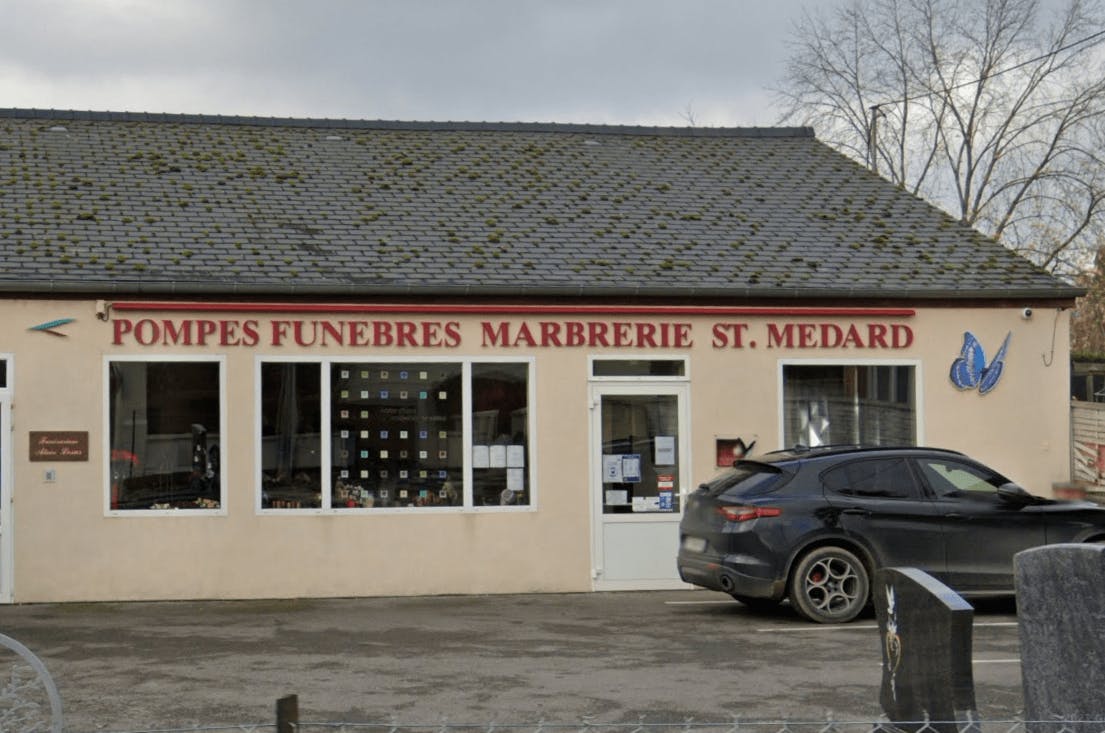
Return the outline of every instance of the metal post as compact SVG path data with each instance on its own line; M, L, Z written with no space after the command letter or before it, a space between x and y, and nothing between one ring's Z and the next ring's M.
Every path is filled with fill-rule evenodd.
M298 700L297 695L288 695L277 700L276 705L276 733L295 733L298 728L299 719L298 710Z

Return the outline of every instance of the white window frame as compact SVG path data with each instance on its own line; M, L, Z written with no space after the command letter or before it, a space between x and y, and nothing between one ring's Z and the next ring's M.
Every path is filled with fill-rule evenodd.
M537 511L539 496L537 481L537 416L536 399L537 369L535 356L436 356L413 354L407 355L371 356L348 354L323 357L317 356L289 356L268 354L254 356L254 513L263 516L285 516L308 515L349 516L459 514L486 513L521 513ZM374 507L336 508L332 506L331 382L330 377L333 363L388 364L397 362L461 364L462 404L463 498L461 506L421 507ZM312 363L320 367L320 449L323 459L320 478L322 506L318 508L262 508L262 435L261 366L265 363ZM523 363L527 365L527 471L529 503L521 506L478 506L473 503L472 432L472 364Z
M589 381L602 382L625 382L630 383L653 382L686 382L691 380L691 363L689 357L684 354L663 355L650 352L646 354L620 354L615 356L609 355L588 355L587 372ZM595 362L604 362L632 361L683 362L684 374L675 376L655 375L619 376L595 375L594 370Z
M103 504L105 517L163 517L167 516L204 517L227 516L227 465L231 453L228 449L227 413L226 360L224 355L127 355L104 356L102 368L103 401L102 448L104 461L103 480ZM110 365L117 362L163 363L170 362L213 362L219 364L219 431L220 448L219 475L219 507L215 509L111 509L111 447L110 443L111 419Z
M784 448L790 448L784 443L786 414L784 372L786 366L909 366L914 368L914 394L916 445L925 446L924 429L924 384L922 362L918 359L838 358L785 358L777 361L777 387L778 445Z

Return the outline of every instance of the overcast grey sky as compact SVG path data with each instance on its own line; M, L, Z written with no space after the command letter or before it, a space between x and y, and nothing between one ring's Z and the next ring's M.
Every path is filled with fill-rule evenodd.
M685 125L690 114L699 126L770 125L778 121L767 89L779 77L790 27L803 10L837 0L0 0L0 107L12 107L407 120L531 121Z

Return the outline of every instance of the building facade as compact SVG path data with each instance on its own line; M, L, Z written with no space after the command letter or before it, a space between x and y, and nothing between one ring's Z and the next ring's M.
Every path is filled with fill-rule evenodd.
M964 450L1042 495L1070 478L1068 310L1078 292L826 148L807 129L721 130L246 119L0 110L0 429L0 598L18 602L579 591L681 587L674 562L682 500L696 485L740 456L800 444L926 444Z

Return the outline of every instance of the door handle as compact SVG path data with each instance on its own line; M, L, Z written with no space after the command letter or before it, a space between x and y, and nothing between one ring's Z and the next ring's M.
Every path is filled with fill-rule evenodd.
M873 513L868 509L854 508L847 508L842 510L842 514L852 515L859 516L869 516Z

